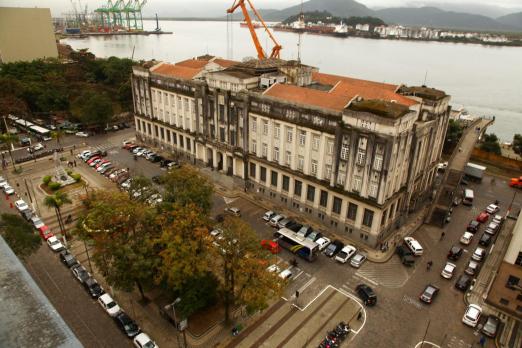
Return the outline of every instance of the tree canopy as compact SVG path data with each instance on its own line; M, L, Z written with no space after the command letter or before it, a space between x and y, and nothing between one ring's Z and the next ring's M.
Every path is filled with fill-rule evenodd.
M513 140L513 145L512 143L513 150L516 154L521 155L522 155L522 135L520 134L515 134Z
M37 250L41 244L41 237L34 233L33 228L30 224L18 215L8 214L2 214L0 223L1 225L0 232L7 243L16 255L22 259L28 256Z
M99 93L91 91L86 91L74 101L73 106L75 116L85 125L92 125L102 127L111 121L113 113L113 108L111 99L104 93Z
M489 134L485 134L480 145L480 149L487 152L491 152L497 154L497 155L501 155L501 149L498 137L493 133Z
M175 203L184 206L193 203L205 214L209 214L212 204L212 198L213 188L212 184L195 169L188 166L181 166L183 167L171 171L166 174L163 180L165 190L164 201Z

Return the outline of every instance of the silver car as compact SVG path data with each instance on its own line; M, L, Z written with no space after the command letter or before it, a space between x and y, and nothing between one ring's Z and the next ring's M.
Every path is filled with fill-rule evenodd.
M353 256L350 262L350 265L355 268L360 268L360 267L364 262L366 260L366 256L363 254L359 252Z

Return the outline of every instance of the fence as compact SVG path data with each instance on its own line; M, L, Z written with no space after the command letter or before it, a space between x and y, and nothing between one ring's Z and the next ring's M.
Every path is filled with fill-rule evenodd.
M512 170L522 171L522 161L502 156L489 152L484 151L478 148L474 148L472 153L472 157L486 163L488 163L495 167L503 169Z

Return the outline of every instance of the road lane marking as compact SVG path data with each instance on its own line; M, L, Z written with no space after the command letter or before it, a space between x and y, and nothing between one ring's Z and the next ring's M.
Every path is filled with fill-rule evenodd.
M420 341L422 342L418 342L415 346L415 348L422 347L424 343L425 344L428 344L432 346L433 347L437 348L441 348L442 347L434 343L427 341Z
M301 275L305 272L301 270L293 279L294 280L295 280Z
M371 283L376 286L380 285L379 284L379 283L372 280L362 275L356 273L355 275L354 273L354 277L358 277L363 279Z
M300 291L298 292L301 293L314 282L315 282L316 278L314 277L312 277L309 281L296 291Z

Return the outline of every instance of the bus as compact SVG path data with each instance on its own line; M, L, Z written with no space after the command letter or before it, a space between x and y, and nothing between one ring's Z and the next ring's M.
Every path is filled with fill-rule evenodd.
M469 189L465 189L464 192L463 204L466 205L471 206L473 203L474 198L474 194L473 190Z
M33 134L39 139L45 141L47 141L52 140L51 133L51 131L43 127L37 125L33 125L29 127L29 131Z
M319 246L314 242L297 234L297 233L287 228L281 228L275 233L279 246L286 249L304 259L308 261L314 261L317 256L319 252Z

